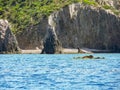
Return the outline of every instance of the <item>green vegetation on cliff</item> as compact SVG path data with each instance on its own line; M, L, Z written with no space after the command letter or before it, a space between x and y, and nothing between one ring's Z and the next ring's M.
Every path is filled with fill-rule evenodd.
M15 33L16 32L23 30L27 27L37 24L37 23L41 21L40 20L41 18L49 16L51 12L52 12L61 8L62 7L71 3L81 1L79 0L0 0L0 18L5 19L7 19L12 25L12 29Z
M2 19L6 19L11 23L13 32L16 33L22 30L24 30L28 27L35 25L40 22L41 19L47 17L54 11L58 10L63 7L72 3L75 3L80 2L84 4L91 5L96 5L98 4L94 1L96 0L0 0L0 18ZM109 7L105 7L106 9L111 8Z

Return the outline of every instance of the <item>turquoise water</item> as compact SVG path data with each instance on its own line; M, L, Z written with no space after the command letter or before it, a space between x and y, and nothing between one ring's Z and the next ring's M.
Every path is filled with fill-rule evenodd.
M14 54L16 55L0 55L0 90L120 90L120 54L93 54L94 56L98 56L105 57L105 59L93 60L95 59L87 60L78 59L80 60L74 60L73 57L84 56L86 55L84 54L64 54L58 55L60 54L54 55L48 55L32 54L28 54L20 55Z

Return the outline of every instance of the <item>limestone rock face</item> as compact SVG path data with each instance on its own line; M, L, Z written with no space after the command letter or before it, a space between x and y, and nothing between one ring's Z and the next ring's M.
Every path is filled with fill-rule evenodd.
M17 34L16 37L18 41L19 43L20 41L19 46L22 50L23 49L36 49L36 47L40 48L41 50L43 46L43 40L45 36L48 24L48 19L47 18L43 18L39 24L28 27L27 26L25 31L24 29L23 32Z
M52 34L54 32L64 48L88 48L104 50L111 50L115 52L120 52L120 17L119 15L115 15L112 11L106 10L101 7L90 6L81 4L79 3L75 3L77 4L72 4L68 6L66 6L60 10L56 12L52 13L48 19L43 19L37 26L33 26L24 31L23 33L17 36L18 41L21 42L20 45L23 49L28 49L38 47L42 45L42 42L46 32L48 25L50 25ZM115 8L119 11L120 9L120 0L94 0L96 1L101 5L109 5ZM48 42L48 39L45 40ZM50 35L46 34L49 36L52 36ZM24 40L24 42L21 41Z
M47 32L44 43L44 45L43 43L44 47L42 51L42 53L51 54L57 53L61 53L62 52L61 45L58 39L55 31L53 27L52 26L48 26Z
M16 39L12 32L11 31L9 27L8 21L6 20L4 20L0 19L0 53L17 53L19 50L18 44Z
M120 10L120 0L94 0L97 2L101 5L107 5L112 6L112 7L117 9Z
M120 52L120 17L115 15L114 14L103 9L98 7L89 6L85 6L81 4L77 3L79 4L74 4L70 5L67 7L65 7L58 12L54 12L52 15L53 21L50 22L55 25L54 26L54 27L58 37L63 46L63 47L70 48L78 48L76 47L85 48L91 48L105 50L111 50L116 52Z

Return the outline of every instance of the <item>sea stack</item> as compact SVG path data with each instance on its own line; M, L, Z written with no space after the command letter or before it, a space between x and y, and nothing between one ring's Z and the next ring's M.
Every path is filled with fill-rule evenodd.
M0 53L16 53L20 52L20 50L18 46L18 44L16 38L11 31L10 28L9 24L7 20L0 19Z
M44 54L42 53L50 54L61 53L62 52L62 48L60 43L54 30L53 27L49 26L48 25L47 33L44 41L43 44L44 47L41 53Z

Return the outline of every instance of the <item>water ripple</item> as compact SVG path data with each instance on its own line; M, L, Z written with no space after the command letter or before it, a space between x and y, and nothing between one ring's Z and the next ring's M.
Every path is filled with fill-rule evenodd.
M119 90L120 86L120 54L94 54L94 56L98 56L105 57L105 60L73 60L73 57L78 56L84 56L84 54L75 54L49 55L30 54L26 54L22 55L17 54L15 55L0 55L0 90Z

